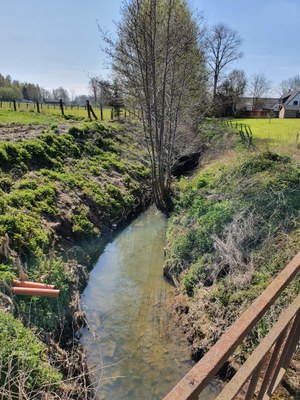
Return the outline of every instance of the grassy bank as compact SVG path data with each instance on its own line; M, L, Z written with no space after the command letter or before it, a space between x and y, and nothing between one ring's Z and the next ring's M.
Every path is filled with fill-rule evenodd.
M53 124L47 131L34 138L18 142L0 141L0 236L8 235L10 248L8 257L2 251L0 267L0 304L4 309L7 304L17 318L21 318L25 326L34 327L39 334L44 337L50 333L51 339L66 341L69 334L73 335L73 316L78 310L78 291L80 284L80 278L86 274L85 268L76 264L60 251L61 246L76 244L83 239L101 236L127 218L137 207L142 206L149 200L149 187L150 171L145 160L145 152L136 128L128 125L118 125L104 126L98 123L87 123L81 126L71 127L68 134L59 134L57 126ZM30 279L56 285L61 291L60 299L13 297L10 288L11 280L18 276L18 259ZM35 355L45 380L36 379L28 389L38 391L41 384L50 383L48 371L49 366L45 364L43 348L33 342L33 347L28 350L28 357ZM22 338L18 321L10 319L11 329L16 334L16 347ZM1 369L1 379L8 384L4 373L9 370L9 358L4 358ZM0 343L0 354L4 355L11 339L8 334ZM1 317L0 322L1 332L7 321ZM20 358L20 364L24 356L18 353ZM26 331L26 335L30 335L31 331Z
M218 339L221 335L266 287L274 277L299 250L300 196L300 164L289 157L270 152L248 154L244 151L227 160L211 163L191 180L180 181L174 212L168 223L168 247L165 273L177 283L181 293L177 307L182 325L192 346L192 352L195 359L199 359ZM283 306L290 302L300 290L300 281L298 277L254 331L237 353L235 359L240 362L253 347L266 333Z

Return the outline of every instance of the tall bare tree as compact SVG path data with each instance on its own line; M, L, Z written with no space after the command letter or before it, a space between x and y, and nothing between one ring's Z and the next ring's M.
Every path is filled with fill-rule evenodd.
M196 113L203 87L204 61L203 55L199 48L197 25L193 18L185 0L130 0L125 3L122 22L118 26L118 43L106 39L111 47L108 51L113 57L113 63L114 69L122 83L129 108L133 111L138 111L142 119L147 146L151 161L152 172L153 194L157 207L162 210L166 210L170 203L171 170L174 152L174 146L179 124L192 121L192 113Z
M228 65L242 57L243 53L239 50L243 41L237 31L233 30L223 23L215 24L211 29L209 29L206 36L205 45L206 50L208 67L212 76L213 84L213 99L215 99L222 74Z
M280 89L280 95L284 95L300 89L300 75L296 75L288 79L282 81L280 84L279 91Z
M263 98L268 96L270 92L272 86L271 82L263 73L259 73L252 76L252 77L249 84L250 94L252 98L252 109L255 110L259 109L259 108L263 107Z
M63 102L68 102L70 98L69 99L69 95L68 90L62 87L58 87L57 89L52 89L52 93L53 99L57 101L61 99L62 99Z

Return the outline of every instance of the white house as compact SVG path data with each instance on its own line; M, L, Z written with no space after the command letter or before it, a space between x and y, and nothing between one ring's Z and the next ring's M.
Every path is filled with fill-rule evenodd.
M297 90L293 92L285 95L280 98L280 105L279 118L300 118L300 90Z

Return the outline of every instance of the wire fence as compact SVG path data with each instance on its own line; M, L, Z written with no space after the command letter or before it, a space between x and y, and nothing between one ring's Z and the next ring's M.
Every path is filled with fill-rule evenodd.
M43 102L5 101L0 101L0 110L7 110L17 112L31 112L49 115L62 115L67 118L85 118L103 121L108 121L124 119L137 119L137 115L123 108L117 110L112 108L104 107L97 105L91 105L88 100L85 105L73 104L65 105L62 101L56 102Z

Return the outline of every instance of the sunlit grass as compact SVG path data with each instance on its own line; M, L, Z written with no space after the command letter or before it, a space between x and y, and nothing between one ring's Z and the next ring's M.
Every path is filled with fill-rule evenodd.
M267 119L269 118L259 119L246 118L244 119L240 119L232 120L233 126L237 123L239 128L241 124L249 126L253 134L253 141L255 145L263 150L272 150L297 154L299 156L300 151L299 147L300 143L300 119L281 119L277 118Z
M65 120L61 115L61 111L59 105L52 105L40 104L40 115L37 111L35 103L16 103L17 111L13 111L13 102L2 102L0 110L0 123L4 124L9 123L20 123L24 124L35 123L51 123ZM87 110L83 107L73 106L64 106L65 115L69 118L88 118ZM111 118L111 109L105 108L103 111L103 120L108 122ZM99 121L101 117L100 112L100 107L92 107Z
M0 109L0 124L10 124L14 123L23 124L29 124L33 123L42 124L55 123L53 122L64 121L61 115L50 114L46 114L42 113L40 114L28 111L28 112L24 111L20 112L19 111L15 112L10 110Z

